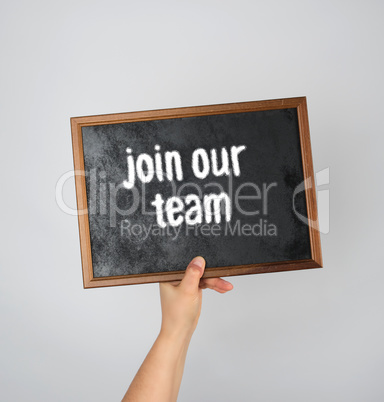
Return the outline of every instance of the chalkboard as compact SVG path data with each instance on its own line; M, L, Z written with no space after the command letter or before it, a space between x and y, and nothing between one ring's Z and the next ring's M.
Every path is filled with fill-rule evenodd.
M204 277L227 276L321 267L322 263L306 101L305 97L295 98L93 116L71 118L84 288L167 281L181 279L188 262L197 254L206 258L207 266Z

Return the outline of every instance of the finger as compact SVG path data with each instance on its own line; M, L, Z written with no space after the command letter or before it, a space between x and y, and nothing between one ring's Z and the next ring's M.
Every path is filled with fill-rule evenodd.
M222 294L227 293L228 290L224 290L216 287L210 286L201 286L200 289L210 289L214 291Z
M229 282L221 278L203 278L201 281L201 283L203 283L207 286L205 287L210 287L220 288L224 290L229 290L233 288L233 285Z
M200 287L204 289L207 288L217 291L221 293L225 293L233 289L233 285L229 282L221 278L208 278L206 279L202 279L200 282Z
M200 279L203 275L205 266L205 262L204 258L199 256L194 258L189 264L186 270L183 278L180 284L180 288L184 289L187 292L191 293L198 290L199 286Z

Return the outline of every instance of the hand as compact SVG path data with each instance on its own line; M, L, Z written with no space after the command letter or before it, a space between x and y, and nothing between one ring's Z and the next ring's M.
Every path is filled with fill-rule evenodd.
M191 337L195 329L200 315L202 300L202 289L210 288L220 293L224 293L234 288L230 283L220 278L201 279L205 266L205 260L201 257L196 257L189 264L182 280L177 282L160 283L160 290L162 313L162 324L160 333L130 386L122 401L142 402L153 401L176 402L182 378L187 351Z
M160 291L162 314L162 318L161 333L171 337L183 337L190 338L196 328L200 314L202 302L202 289L209 288L221 293L225 293L233 288L232 284L220 278L200 279L203 275L205 267L205 260L201 257L195 257L189 264L181 281L160 283Z

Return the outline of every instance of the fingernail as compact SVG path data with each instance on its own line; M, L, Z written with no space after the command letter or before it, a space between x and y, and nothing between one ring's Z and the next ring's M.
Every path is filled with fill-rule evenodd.
M204 268L205 264L205 261L203 257L197 256L199 257L195 257L191 262L191 266L192 264L197 266L201 268Z

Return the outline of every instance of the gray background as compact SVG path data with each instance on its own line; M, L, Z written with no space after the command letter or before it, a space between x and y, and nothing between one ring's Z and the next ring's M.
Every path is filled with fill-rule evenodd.
M161 322L158 285L82 290L77 218L63 213L55 203L55 186L61 174L73 168L69 118L73 116L265 99L307 95L308 101L315 171L330 167L331 220L329 234L322 236L325 269L238 277L233 277L234 290L224 296L206 290L200 323L190 346L179 401L381 401L384 397L382 382L384 365L383 280L383 142L382 105L383 81L383 3L379 1L273 1L203 1L188 2L70 1L3 1L0 6L1 60L0 69L1 175L0 332L1 346L0 400L9 401L113 401L121 398L155 338ZM73 180L64 186L65 201L74 208L75 201Z

